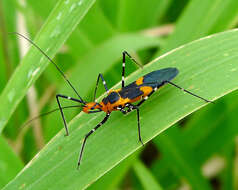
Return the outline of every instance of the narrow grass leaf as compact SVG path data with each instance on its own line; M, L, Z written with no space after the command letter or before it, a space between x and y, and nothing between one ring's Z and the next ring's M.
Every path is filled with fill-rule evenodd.
M137 152L130 156L124 160L103 176L88 188L88 190L96 190L100 189L107 190L117 189L117 186L118 188L120 182L124 179L126 174L136 160L138 156L141 151L137 151Z
M12 180L23 167L23 163L21 161L19 157L17 157L11 148L3 137L0 137L0 148L1 152L0 161L0 188L4 187L10 180Z
M151 27L155 26L157 24L158 18L160 13L159 10L164 8L165 7L161 7L161 3L165 3L160 0L151 0L149 1L145 0L141 0L139 4L137 0L129 0L131 1L124 0L120 0L120 2L121 6L119 7L118 16L117 14L118 23L117 23L119 31L125 32L132 31L140 30ZM137 11L139 10L144 10L142 11ZM166 6L165 4L162 6Z
M157 190L162 190L162 188L158 182L156 180L148 168L139 160L138 160L133 164L133 168L142 185L145 190L152 190L150 189Z

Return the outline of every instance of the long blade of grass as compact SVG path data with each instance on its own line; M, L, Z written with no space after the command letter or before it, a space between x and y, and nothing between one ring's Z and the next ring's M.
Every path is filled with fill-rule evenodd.
M146 167L140 160L138 160L133 164L133 168L137 176L140 180L140 181L142 184L145 190L151 190L149 189L158 190L162 190L162 188L158 182L156 180L150 171Z
M23 163L21 162L20 158L16 156L11 148L3 137L0 137L0 148L1 152L0 161L0 188L4 187L10 180L12 180L23 167Z
M226 166L224 170L221 175L221 180L223 185L222 186L221 190L234 189L236 189L234 185L236 184L233 182L238 181L235 179L234 172L234 160L235 144L235 140L234 140L227 145L226 145L223 151L223 156L225 157L226 161Z
M126 174L133 164L136 161L140 151L138 151L132 155L128 157L103 176L88 188L90 190L99 190L97 189L110 190L117 189L117 188L122 180L124 180L124 178Z
M129 0L131 1L124 0L120 0L120 5L117 17L118 23L117 21L117 26L119 30L124 32L140 30L146 28L152 27L156 25L158 21L159 17L163 12L164 6L166 6L164 2L159 0L151 0L149 1L145 0L141 0L139 4L137 0ZM143 8L143 11L139 11L137 10L142 10ZM168 3L166 4L169 4L169 0ZM161 13L160 11L161 8Z
M30 189L58 189L64 185L69 189L81 189L85 188L128 156L142 146L138 141L138 136L136 124L136 117L135 113L125 116L117 112L112 114L108 122L89 138L85 150L81 166L79 171L76 169L77 165L78 153L85 134L97 124L105 114L101 113L93 116L81 113L69 123L70 136L64 137L65 132L61 130L49 143L21 172L12 182L7 185L4 189L15 189L20 187ZM162 56L151 63L146 65L143 70L139 70L129 76L127 82L133 81L144 74L154 70L169 67L176 67L180 70L180 74L173 82L207 99L214 100L238 88L238 30L233 30L212 36L190 43ZM144 142L147 142L179 120L190 114L205 105L203 101L184 93L177 89L171 86L166 86L159 93L155 93L141 108L141 115L142 137Z

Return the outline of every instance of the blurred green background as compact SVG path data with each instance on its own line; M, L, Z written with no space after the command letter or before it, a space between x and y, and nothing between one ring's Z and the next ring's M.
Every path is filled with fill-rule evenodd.
M88 100L92 100L94 87L88 80L96 81L97 73L103 73L109 87L111 87L121 79L121 65L122 51L127 50L137 60L144 65L155 58L179 46L208 35L228 30L236 27L238 20L238 0L178 0L97 0L85 15L82 20L72 32L53 59L67 75L83 97ZM238 135L237 118L238 110L237 91L235 91L218 100L215 105L208 105L195 113L187 117L155 138L144 147L123 161L87 189L196 189L200 184L208 189L219 189L223 190L238 189ZM49 65L37 80L17 107L7 124L0 138L0 189L10 182L44 145L63 128L60 113L55 113L31 123L30 127L21 127L25 122L34 116L56 108L55 93L74 95L53 65ZM33 40L58 2L57 0L43 0L39 1L31 0L20 1L14 0L0 0L0 94L13 74L29 44L12 35L8 35L9 32L20 32ZM67 120L70 121L80 110L75 110L66 111ZM128 75L138 69L134 64L127 64L126 71ZM98 95L103 93L103 88L100 87ZM60 20L60 14L55 16Z

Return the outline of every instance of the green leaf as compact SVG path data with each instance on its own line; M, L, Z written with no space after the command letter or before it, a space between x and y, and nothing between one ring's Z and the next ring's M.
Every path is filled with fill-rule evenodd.
M159 0L159 9L157 15L157 20L161 23L163 18L165 15L167 11L172 3L176 3L172 1L174 0ZM180 3L179 1L178 3Z
M161 13L158 11L163 10L163 8L165 3L160 0L151 0L149 1L145 0L141 0L139 4L137 0L129 0L131 1L123 0L119 0L120 4L120 5L117 17L117 23L119 30L124 32L140 30L146 28L151 27L156 25L159 17ZM143 8L143 11L139 11L137 10L142 10Z
M238 104L234 100L234 95L238 96L236 91L235 93L232 93L225 97L226 102L222 101L218 101L213 107L209 106L208 105L209 109L204 109L193 119L197 122L191 121L189 129L184 131L183 137L190 145L192 149L196 150L197 160L200 164L204 163L208 158L219 151L223 147L232 141L233 141L237 134L238 134L237 123ZM197 121L195 120L200 119Z
M84 16L95 1L95 0L82 1L80 0L61 0L57 5L49 17L47 21L36 38L35 43L45 51L48 56L52 57L57 51L65 41L80 21ZM13 75L2 93L0 97L0 102L2 102L0 109L0 131L1 133L7 122L19 103L22 99L26 93L29 88L33 83L40 75L46 67L48 65L48 61L41 52L38 51L35 47L31 47L27 54L22 61L20 65L15 71Z
M164 155L160 158L162 159L158 159L154 162L153 163L151 167L151 171L157 180L160 181L161 186L165 189L173 189L175 186L176 188L178 183L179 185L179 179L175 172L173 172L170 168L170 166L167 161L167 155Z
M125 176L128 171L136 160L138 156L140 151L138 151L132 155L128 157L103 176L88 188L90 190L99 190L97 189L110 190L115 189L119 186L118 185L122 180Z
M156 177L165 183L166 179L170 178L168 181L173 183L177 180L171 180L171 171L175 171L178 177L186 175L185 177L189 183L193 183L194 177L191 179L192 176L199 176L196 173L196 166L192 166L192 165L196 159L195 165L199 165L200 168L209 158L215 154L220 154L220 151L223 147L226 151L229 144L234 141L235 135L236 137L238 132L237 125L237 121L238 107L237 102L234 101L238 94L238 92L235 91L222 98L214 104L205 107L197 112L192 117L189 122L186 122L185 128L181 128L180 133L172 133L172 136L166 132L167 139L176 143L171 143L174 147L174 152L166 146L164 148L160 140L157 145L162 147L163 155L163 161L157 162L152 171L160 171ZM178 150L182 147L175 148L181 143L185 144L182 149L187 152L183 154ZM177 157L169 153L177 152L181 159L175 158ZM189 174L185 174L189 167L195 169L191 174L191 168ZM186 166L181 168L180 162L186 162ZM190 156L196 157L192 159L187 159L189 155ZM229 176L227 176L226 181L227 183L231 182L228 180ZM224 101L225 99L228 105L224 106ZM232 165L228 159L227 164ZM188 151L188 146L190 150L196 150L194 151ZM173 165L170 165L172 161ZM225 189L231 189L230 187ZM227 174L230 172L228 170Z
M77 28L79 30L75 30L67 42L70 52L72 52L75 57L80 59L86 53L93 49L96 45L100 45L102 43L106 40L112 37L116 32L113 28L108 19L105 17L103 12L99 6L97 1L82 21ZM97 29L97 32L95 32L95 29Z
M47 145L21 172L12 182L7 185L4 189L16 189L20 187L30 189L58 189L64 186L68 189L82 189L87 187L93 182L109 170L142 146L138 141L137 125L135 112L125 116L120 113L114 112L106 124L99 129L89 138L85 148L84 156L79 171L76 168L79 151L85 134L100 122L105 115L104 113L92 115L81 113L70 122L69 127L70 136L66 137L63 130L50 141ZM201 39L176 49L164 55L145 66L143 70L139 70L130 75L126 83L131 82L143 75L154 70L169 67L177 67L181 73L172 81L175 83L207 99L214 100L238 88L238 53L238 30L234 30ZM172 125L189 114L206 105L203 101L187 94L185 94L176 88L167 85L158 92L151 96L141 108L141 130L143 141L147 142ZM119 87L120 82L116 87Z
M234 174L235 174L234 170L236 161L234 158L234 154L236 151L235 140L229 143L229 144L225 146L223 152L223 156L225 157L226 161L225 168L222 172L220 178L221 176L222 186L221 190L233 189L237 189L235 188L235 184L237 180L237 179Z
M133 167L136 174L140 180L145 190L151 190L149 189L158 190L162 190L161 186L159 185L154 177L150 171L146 167L140 160L138 160L134 163Z
M164 53L176 47L207 35L213 32L218 32L231 27L233 23L237 20L238 8L238 0L226 0L228 1L218 0L208 1L192 0L188 5L176 24L175 30L171 36L168 39L166 46L163 48L162 53ZM229 12L229 14L226 13Z
M7 70L5 64L3 64L4 62L4 58L3 49L2 45L1 45L0 46L0 92L2 91L2 87L6 84L7 80ZM3 41L1 37L0 36L0 41L1 43L2 44Z
M13 151L7 143L4 138L0 137L0 148L1 152L0 161L0 188L1 188L7 184L10 180L12 180L23 167L23 164L19 158L15 155Z
M190 148L183 139L178 128L174 127L169 129L164 133L159 136L160 137L155 138L153 142L155 142L157 146L159 146L162 153L167 158L166 161L169 166L170 166L171 170L175 171L178 177L183 178L187 179L186 180L190 185L192 189L199 189L208 190L212 189L208 181L203 177L201 173L201 169L199 163L198 164L196 155L197 156Z

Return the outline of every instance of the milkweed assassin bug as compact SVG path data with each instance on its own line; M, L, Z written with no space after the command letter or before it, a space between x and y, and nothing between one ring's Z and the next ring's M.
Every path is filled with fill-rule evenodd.
M67 124L64 116L63 109L67 108L76 107L81 107L79 106L70 106L62 107L59 99L65 99L76 102L82 105L83 108L82 111L89 114L93 113L102 112L102 111L106 113L105 117L91 130L86 134L80 151L78 162L78 168L80 166L86 142L90 135L91 135L108 120L112 111L119 111L123 114L126 114L136 109L137 114L138 134L139 140L143 146L144 145L141 137L140 126L140 107L153 93L166 84L169 84L191 95L201 99L208 103L208 102L212 102L185 89L175 84L170 81L177 76L179 72L177 68L166 68L158 70L153 71L141 77L135 81L125 86L125 73L126 55L136 64L140 66L140 64L132 58L128 52L124 51L122 61L122 73L121 88L114 90L109 90L102 74L100 73L97 78L93 102L88 102L84 101L70 82L65 75L51 58L32 41L24 36L18 33L13 33L22 37L28 41L34 46L53 64L76 94L79 98L73 98L65 95L59 94L56 95L56 98L59 109L53 110L45 114L51 113L55 111L60 110L66 132L66 136L70 135L69 134ZM106 92L107 96L103 98L101 102L95 102L96 94L100 78L102 82ZM136 104L132 104L136 102Z

